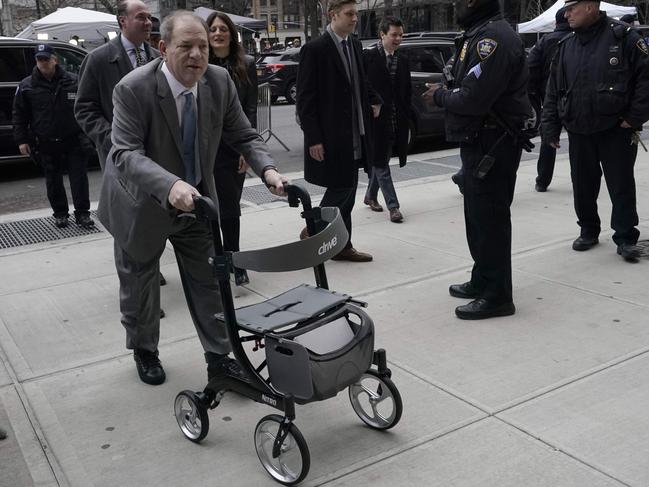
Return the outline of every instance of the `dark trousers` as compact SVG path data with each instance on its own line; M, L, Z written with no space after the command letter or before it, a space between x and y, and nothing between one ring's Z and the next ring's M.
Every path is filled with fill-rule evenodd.
M370 172L367 190L366 191L365 197L370 200L377 200L379 187L381 189L388 210L401 208L400 206L391 175L390 167L389 164L385 166L373 166Z
M499 129L484 129L474 143L461 143L460 153L464 172L464 209L467 240L470 252L474 262L471 278L471 285L480 291L482 297L499 304L512 301L511 238L511 221L510 208L513 198L517 171L520 161L522 150L507 137L494 149L491 148L502 133ZM478 179L472 174L484 155L490 150L495 159L493 166L484 179Z
M63 175L67 165L73 203L75 210L75 216L89 213L90 204L89 199L89 188L87 174L88 152L78 144L70 144L57 143L40 146L39 158L44 170L45 175L47 196L55 218L68 216L69 209L67 196L63 180Z
M617 244L626 243L635 244L639 238L638 223L638 216L636 208L636 193L634 175L634 166L637 153L637 145L631 143L633 130L616 127L606 131L588 135L569 133L569 152L574 198L574 204L582 237L597 237L602 229L598 213L597 200L600 190L602 171L604 176L612 204L611 226L614 230L613 240Z
M221 301L218 285L207 259L215 254L210 231L205 223L187 218L178 220L179 229L168 237L174 249L186 301L199 338L205 351L221 354L229 353L230 347L225 326L217 320L215 315L222 310ZM159 259L164 249L149 261L144 263L135 261L115 242L114 248L115 262L120 284L120 308L122 315L121 321L126 331L126 347L156 351L158 347L160 319Z
M346 249L353 247L351 238L352 236L352 221L351 214L355 203L356 193L358 182L358 174L356 171L353 186L354 187L346 188L327 188L319 206L322 207L335 207L339 208L344 223L349 235L349 239L345 247ZM318 230L321 231L324 227L324 223Z
M537 174L536 183L544 187L549 186L552 180L556 157L556 149L548 144L540 143L539 157L537 163Z

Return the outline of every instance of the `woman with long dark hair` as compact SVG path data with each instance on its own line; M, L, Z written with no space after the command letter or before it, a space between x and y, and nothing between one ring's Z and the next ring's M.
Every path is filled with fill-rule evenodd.
M231 19L225 13L215 12L206 19L209 30L209 62L227 69L236 86L241 105L252 126L256 128L257 90L257 78L255 62L252 56L246 55L238 39L238 33ZM216 157L214 175L219 202L224 251L239 251L240 223L240 201L247 165L244 157L222 142ZM249 283L248 274L244 269L234 268L236 286Z

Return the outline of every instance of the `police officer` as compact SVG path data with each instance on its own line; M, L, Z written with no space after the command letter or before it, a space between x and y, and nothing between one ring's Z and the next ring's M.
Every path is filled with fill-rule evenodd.
M448 89L434 84L423 96L432 97L437 105L446 108L446 140L459 142L464 175L464 206L467 240L474 263L470 282L450 286L449 292L453 297L473 299L470 303L456 308L455 313L460 319L480 319L514 314L515 308L512 298L511 257L511 225L510 208L513 198L516 176L522 150L518 133L531 112L526 90L528 78L528 70L522 41L503 18L498 0L462 0L456 4L457 22L466 32L456 40L457 50L452 70L454 85Z
M642 37L627 25L614 20L599 10L599 2L591 0L567 0L565 16L574 32L559 44L548 85L543 116L543 140L558 149L561 126L566 128L569 138L569 151L575 208L581 235L573 242L572 248L577 251L585 251L597 244L601 228L597 207L597 200L603 171L612 204L611 226L614 230L613 239L617 247L617 253L628 261L634 261L640 256L636 244L639 236L634 175L634 167L637 151L637 132L649 118L649 51Z
M38 44L35 50L36 65L31 75L21 81L15 95L13 110L14 137L21 154L37 157L44 168L46 182L47 196L54 213L56 227L64 227L68 225L68 202L63 180L64 169L67 165L75 212L75 222L85 228L93 227L94 223L90 216L89 193L87 171L88 155L92 149L91 143L82 132L75 119L73 110L77 89L77 76L67 72L58 65L54 49L48 44Z
M535 99L538 106L542 105L545 95L545 91L550 72L550 66L556 52L559 41L570 33L570 27L565 16L565 8L560 8L555 15L556 25L554 31L543 36L534 46L529 53L527 58L530 72L530 77L528 87L530 98ZM537 165L537 174L535 190L539 192L545 192L552 179L556 156L556 149L548 144L541 143Z

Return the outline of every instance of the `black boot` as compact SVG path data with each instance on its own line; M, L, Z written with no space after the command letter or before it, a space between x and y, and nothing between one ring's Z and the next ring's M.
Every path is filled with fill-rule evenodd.
M141 380L146 383L152 385L160 385L165 381L166 375L158 357L158 351L153 352L142 349L134 349L134 357L138 374Z

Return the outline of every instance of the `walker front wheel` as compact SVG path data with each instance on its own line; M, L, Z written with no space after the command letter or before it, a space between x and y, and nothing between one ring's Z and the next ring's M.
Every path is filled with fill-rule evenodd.
M310 454L305 440L298 428L293 424L288 425L283 424L284 418L278 415L267 415L259 421L255 429L255 448L261 462L266 471L277 481L285 485L296 485L307 476L310 466ZM277 439L280 435L285 435L277 452L279 454L274 457L273 452Z
M209 430L209 418L207 409L199 400L196 394L188 389L179 393L176 397L174 404L175 417L180 428L185 437L190 440L197 443L204 439Z
M401 418L403 407L400 393L389 377L382 377L373 370L369 370L361 376L357 383L351 385L348 389L351 405L360 419L372 428L384 430L391 428L397 424Z

